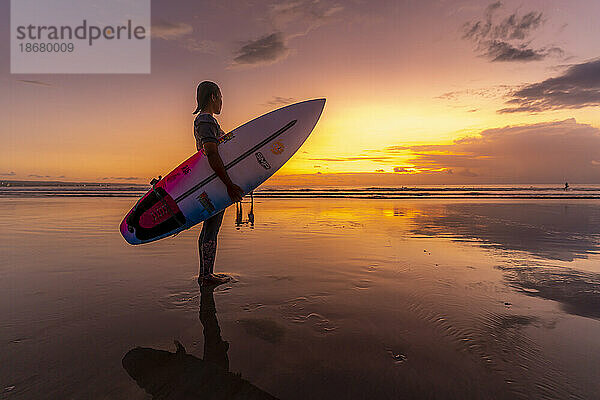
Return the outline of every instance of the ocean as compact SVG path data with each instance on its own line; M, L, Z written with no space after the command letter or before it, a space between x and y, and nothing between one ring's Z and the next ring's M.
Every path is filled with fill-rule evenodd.
M479 185L475 186L461 185L421 185L394 187L368 187L360 186L306 188L265 185L252 193L257 197L280 198L352 198L381 199L430 198L519 198L564 199L577 198L600 199L600 184L571 184L567 189L559 184L522 184L518 185ZM150 185L119 183L66 182L0 181L0 197L34 196L38 197L51 196L107 197L139 197L150 189Z

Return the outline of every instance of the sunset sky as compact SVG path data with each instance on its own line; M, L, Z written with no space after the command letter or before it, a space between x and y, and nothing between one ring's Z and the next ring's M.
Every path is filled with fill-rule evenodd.
M600 1L566 0L504 1L500 2L433 0L360 1L300 0L276 1L152 1L152 73L147 75L10 75L9 0L1 0L0 58L0 179L86 181L147 183L153 176L164 175L196 150L192 127L196 84L204 79L218 82L223 92L223 113L216 117L225 131L285 104L324 96L328 100L317 128L297 154L272 178L272 182L308 185L315 184L395 185L497 183L600 183Z

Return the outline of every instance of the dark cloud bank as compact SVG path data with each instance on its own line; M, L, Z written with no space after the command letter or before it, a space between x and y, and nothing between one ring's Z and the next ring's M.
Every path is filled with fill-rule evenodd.
M571 180L581 182L598 182L600 178L600 130L590 125L577 123L575 119L526 125L510 126L482 131L479 136L462 138L448 145L393 146L386 149L386 153L409 151L416 156L408 161L418 169L428 170L442 169L451 174L458 173L465 177L478 178L508 179L514 182L559 182L563 180Z
M367 150L361 155L347 157L310 158L310 161L344 163L356 161L373 161L374 163L390 165L394 172L381 175L394 175L398 178L390 183L416 184L421 183L558 183L563 182L600 183L600 129L587 124L578 123L574 118L566 120L524 125L509 126L485 130L476 135L455 140L452 144L440 145L390 146L381 150ZM400 165L398 160L406 155L413 156L406 161L410 166ZM336 174L340 177L344 174Z
M563 75L540 82L527 85L511 93L511 99L506 103L511 106L497 111L501 113L530 112L534 113L557 109L568 108L572 109L600 105L600 58L592 61L570 66Z

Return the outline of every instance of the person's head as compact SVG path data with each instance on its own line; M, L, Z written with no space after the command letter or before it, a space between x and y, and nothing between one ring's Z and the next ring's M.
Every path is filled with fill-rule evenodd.
M222 106L222 97L221 92L217 84L213 82L209 81L203 81L198 85L197 90L197 105L196 109L193 114L195 114L201 111L208 113L220 114Z

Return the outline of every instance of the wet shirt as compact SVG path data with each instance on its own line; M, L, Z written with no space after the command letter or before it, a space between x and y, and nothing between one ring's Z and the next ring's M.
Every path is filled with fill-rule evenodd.
M218 144L221 136L225 134L220 127L216 119L211 114L201 113L196 116L194 123L194 134L196 141L196 146L198 151L202 148L204 143L211 142Z

